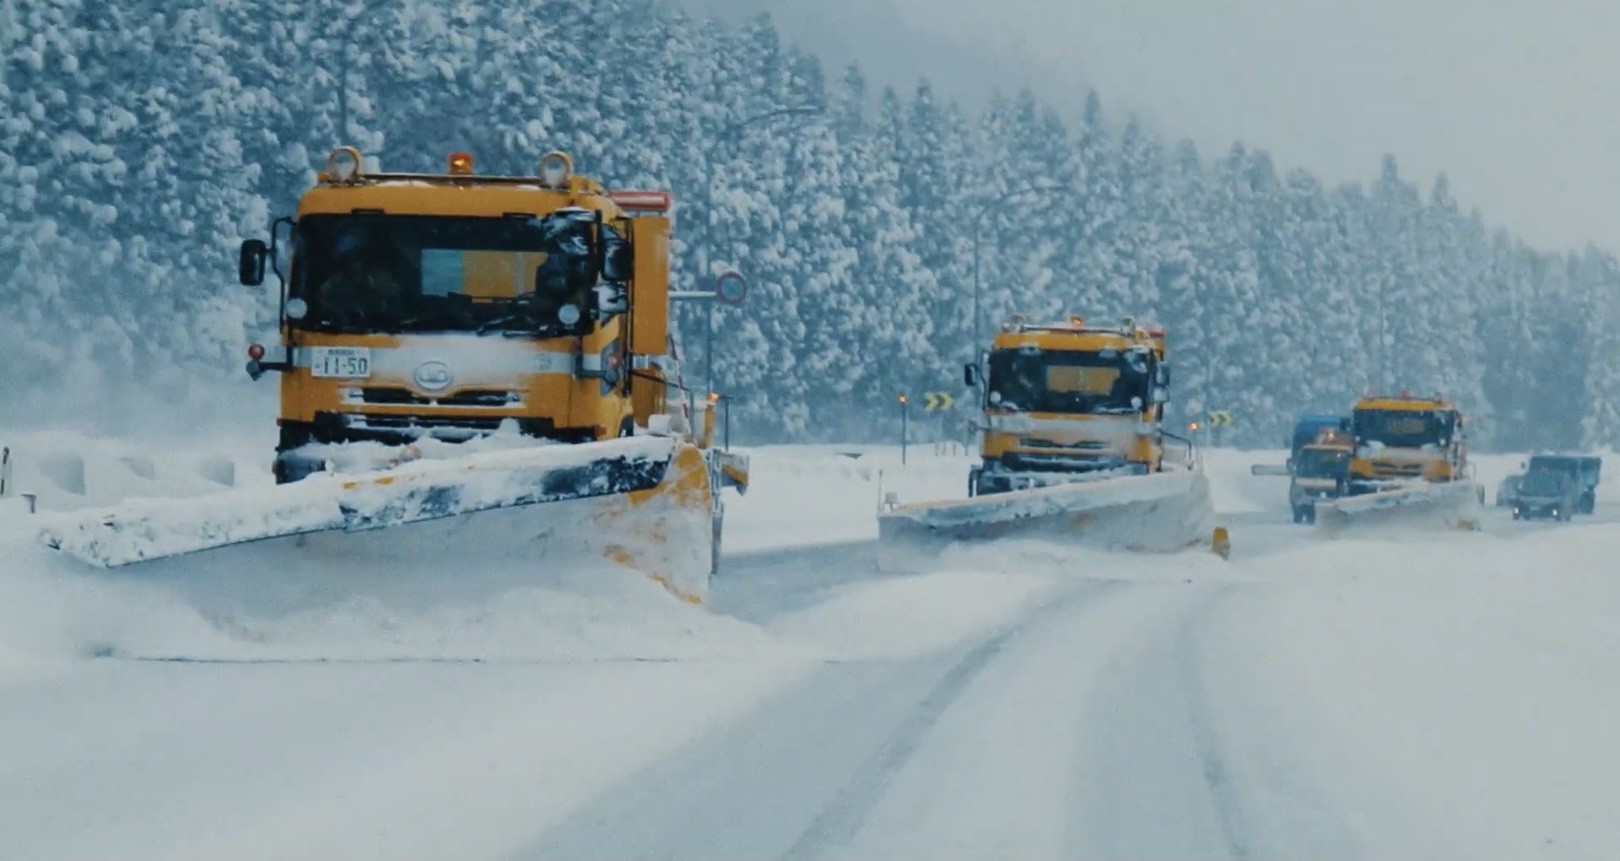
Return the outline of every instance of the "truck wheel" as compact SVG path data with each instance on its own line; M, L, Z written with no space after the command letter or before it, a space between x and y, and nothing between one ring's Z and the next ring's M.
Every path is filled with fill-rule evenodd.
M1582 498L1580 506L1580 512L1584 514L1593 514L1595 510L1595 493L1589 493Z
M300 481L316 473L323 471L322 465L303 458L282 458L278 456L273 469L276 485L288 484Z
M1305 524L1314 525L1317 519L1316 515L1315 506L1312 505L1305 508Z

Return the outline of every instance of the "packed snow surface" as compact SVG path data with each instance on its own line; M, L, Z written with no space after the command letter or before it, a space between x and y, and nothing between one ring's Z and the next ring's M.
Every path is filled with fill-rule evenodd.
M704 607L686 605L582 540L578 523L524 531L535 540L502 546L498 534L431 547L401 528L392 544L335 545L332 565L293 566L275 545L246 545L205 564L172 560L100 572L44 547L21 499L0 500L0 767L0 857L153 858L456 855L463 857L1292 857L1605 858L1620 844L1620 627L1620 580L1604 561L1620 554L1620 505L1606 480L1595 515L1566 524L1520 523L1486 507L1480 532L1363 530L1332 537L1288 522L1285 478L1251 476L1252 463L1281 462L1282 452L1207 452L1210 497L1233 542L1230 561L1201 550L1159 555L1085 549L1026 539L948 549L923 573L885 576L874 565L877 512L889 493L901 504L961 497L971 457L925 449L809 447L756 448L749 494L726 493L726 561ZM133 496L190 496L269 482L251 453L149 450L109 440L0 438L28 456L19 484L52 511L95 509ZM1522 457L1478 458L1488 492Z

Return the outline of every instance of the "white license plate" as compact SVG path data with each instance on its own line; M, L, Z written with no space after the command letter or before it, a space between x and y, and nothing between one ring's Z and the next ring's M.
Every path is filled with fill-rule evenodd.
M371 376L371 348L341 347L312 347L311 352L311 376L319 378L364 378Z

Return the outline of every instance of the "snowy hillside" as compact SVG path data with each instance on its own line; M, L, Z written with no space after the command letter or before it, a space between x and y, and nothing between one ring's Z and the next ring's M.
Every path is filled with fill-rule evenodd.
M1101 93L1077 93L1061 113L1028 92L997 94L983 110L961 108L952 91L925 83L879 92L857 68L834 68L786 43L767 18L728 25L692 19L659 0L527 0L499 5L315 0L267 17L249 5L212 0L22 1L0 6L0 294L0 399L7 422L80 423L119 434L153 404L221 419L272 389L242 379L242 347L273 327L274 291L235 285L234 246L290 212L332 145L355 143L391 170L442 170L448 152L470 150L480 171L530 174L543 151L566 148L582 171L618 186L671 188L676 195L676 278L690 287L704 241L714 270L737 268L753 285L745 308L719 310L713 384L733 396L738 440L792 442L896 439L895 394L958 390L960 368L1008 313L1153 318L1167 325L1178 380L1173 422L1230 409L1238 417L1224 444L1279 445L1299 409L1338 409L1366 386L1448 392L1476 417L1475 442L1504 450L1620 443L1620 268L1606 251L1547 254L1488 228L1443 178L1405 176L1391 155L1360 185L1333 189L1306 172L1279 173L1260 140L1204 153L1133 122L1110 123ZM699 354L700 308L682 308L686 354ZM930 422L915 429L928 437L952 432Z

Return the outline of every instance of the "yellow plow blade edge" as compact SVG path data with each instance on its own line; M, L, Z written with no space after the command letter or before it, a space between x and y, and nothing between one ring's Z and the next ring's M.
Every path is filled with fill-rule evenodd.
M1144 552L1173 552L1208 540L1214 517L1207 478L1200 472L1187 471L1076 482L968 498L900 506L879 514L878 566L885 571L909 571L923 569L952 545L1011 539L1029 539Z

